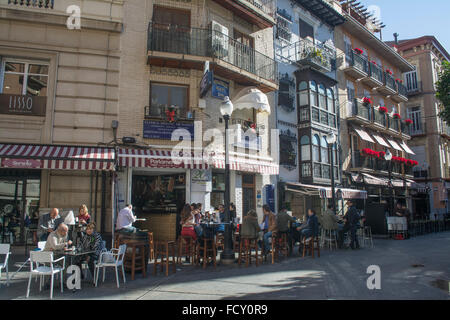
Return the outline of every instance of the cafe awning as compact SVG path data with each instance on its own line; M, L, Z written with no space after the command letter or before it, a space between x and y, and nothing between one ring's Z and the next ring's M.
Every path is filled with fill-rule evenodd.
M230 169L235 171L239 171L257 173L267 175L279 175L279 165L275 163L269 159L263 159L260 157L250 157L243 154L241 155L230 155ZM209 162L211 167L219 169L225 169L225 158L223 153L218 153L209 157Z
M39 145L23 144L0 144L0 167L5 168L28 169L44 169L67 170L114 170L115 157L115 153L113 148L85 146Z
M361 129L355 128L352 129L357 133L360 138L368 142L375 143L375 142L370 136L367 132Z
M299 193L306 195L317 195L323 198L328 198L328 199L332 198L332 187L327 187L297 183L286 183L286 191L289 191ZM363 190L352 189L340 188L335 188L336 195L340 190L343 199L367 199L367 192Z
M383 178L379 178L362 172L364 183L371 185L377 185L384 186L388 186L388 180Z
M415 154L403 140L400 144L400 145L406 152L406 153L410 154L415 155Z
M125 167L142 168L168 168L166 169L175 168L198 169L208 169L208 164L204 162L202 155L195 154L192 152L188 154L178 154L172 158L172 150L150 149L142 149L120 148L118 151L118 160L119 166Z
M269 114L271 113L271 110L267 95L260 90L255 87L248 87L250 88L245 88L240 91L232 101L235 109L254 109L260 112L265 112Z

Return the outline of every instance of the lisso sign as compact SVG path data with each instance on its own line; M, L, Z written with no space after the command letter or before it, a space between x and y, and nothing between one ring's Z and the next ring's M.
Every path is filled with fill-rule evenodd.
M31 96L23 95L0 94L0 114L14 114L36 116L45 116L46 106L47 97Z

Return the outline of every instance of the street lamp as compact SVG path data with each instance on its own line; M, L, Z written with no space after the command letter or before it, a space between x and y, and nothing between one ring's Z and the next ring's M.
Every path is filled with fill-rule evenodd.
M335 191L334 170L334 159L333 148L336 142L337 138L334 132L332 131L327 135L326 139L329 149L331 169L331 188L332 198L333 212L336 216L336 210Z
M229 208L230 210L230 173L229 154L228 135L228 131L229 121L231 116L233 112L234 106L227 95L221 105L220 110L222 116L225 121L225 188L224 198L225 214L225 222L224 245L224 249L221 254L221 261L226 264L233 263L235 258L235 255L233 251L232 240L231 218Z
M389 149L386 149L385 158L386 162L387 160L389 164L388 167L389 185L391 192L390 192L392 196L390 197L389 198L389 207L390 213L392 216L393 212L393 197L395 197L395 193L393 196L392 193L392 189L393 191L392 184L392 160L393 156Z

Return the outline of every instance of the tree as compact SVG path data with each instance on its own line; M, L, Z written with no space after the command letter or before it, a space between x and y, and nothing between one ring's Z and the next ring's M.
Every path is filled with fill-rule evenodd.
M436 95L443 105L443 109L439 115L447 124L450 124L450 63L444 60L442 71L439 76L439 80L436 84L437 91Z

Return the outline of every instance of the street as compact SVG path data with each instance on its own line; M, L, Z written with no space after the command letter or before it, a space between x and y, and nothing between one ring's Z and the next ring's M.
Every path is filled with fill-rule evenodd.
M121 288L117 289L113 270L109 269L104 284L99 277L99 288L93 287L90 282L82 282L82 290L75 292L65 289L63 295L55 281L54 299L78 299L151 300L211 300L232 299L255 300L284 299L290 300L319 299L430 299L449 300L450 262L450 231L421 236L402 241L379 239L374 239L374 248L364 248L354 251L348 249L337 251L322 250L320 258L301 258L296 255L273 265L267 264L258 267L230 266L218 265L216 270L209 266L205 271L199 267L186 266L178 267L177 272L167 277L160 274L153 276L153 266L149 265L147 278L143 279L139 273L133 282L127 273L127 284L119 283ZM25 299L29 267L24 269L14 279L8 289L5 284L5 275L2 275L2 285L0 289L0 299ZM366 283L369 276L366 272L369 265L378 265L381 270L381 290L368 290ZM29 299L49 299L49 290L44 290L39 294L39 284L33 280ZM10 269L15 272L16 268L11 262Z

